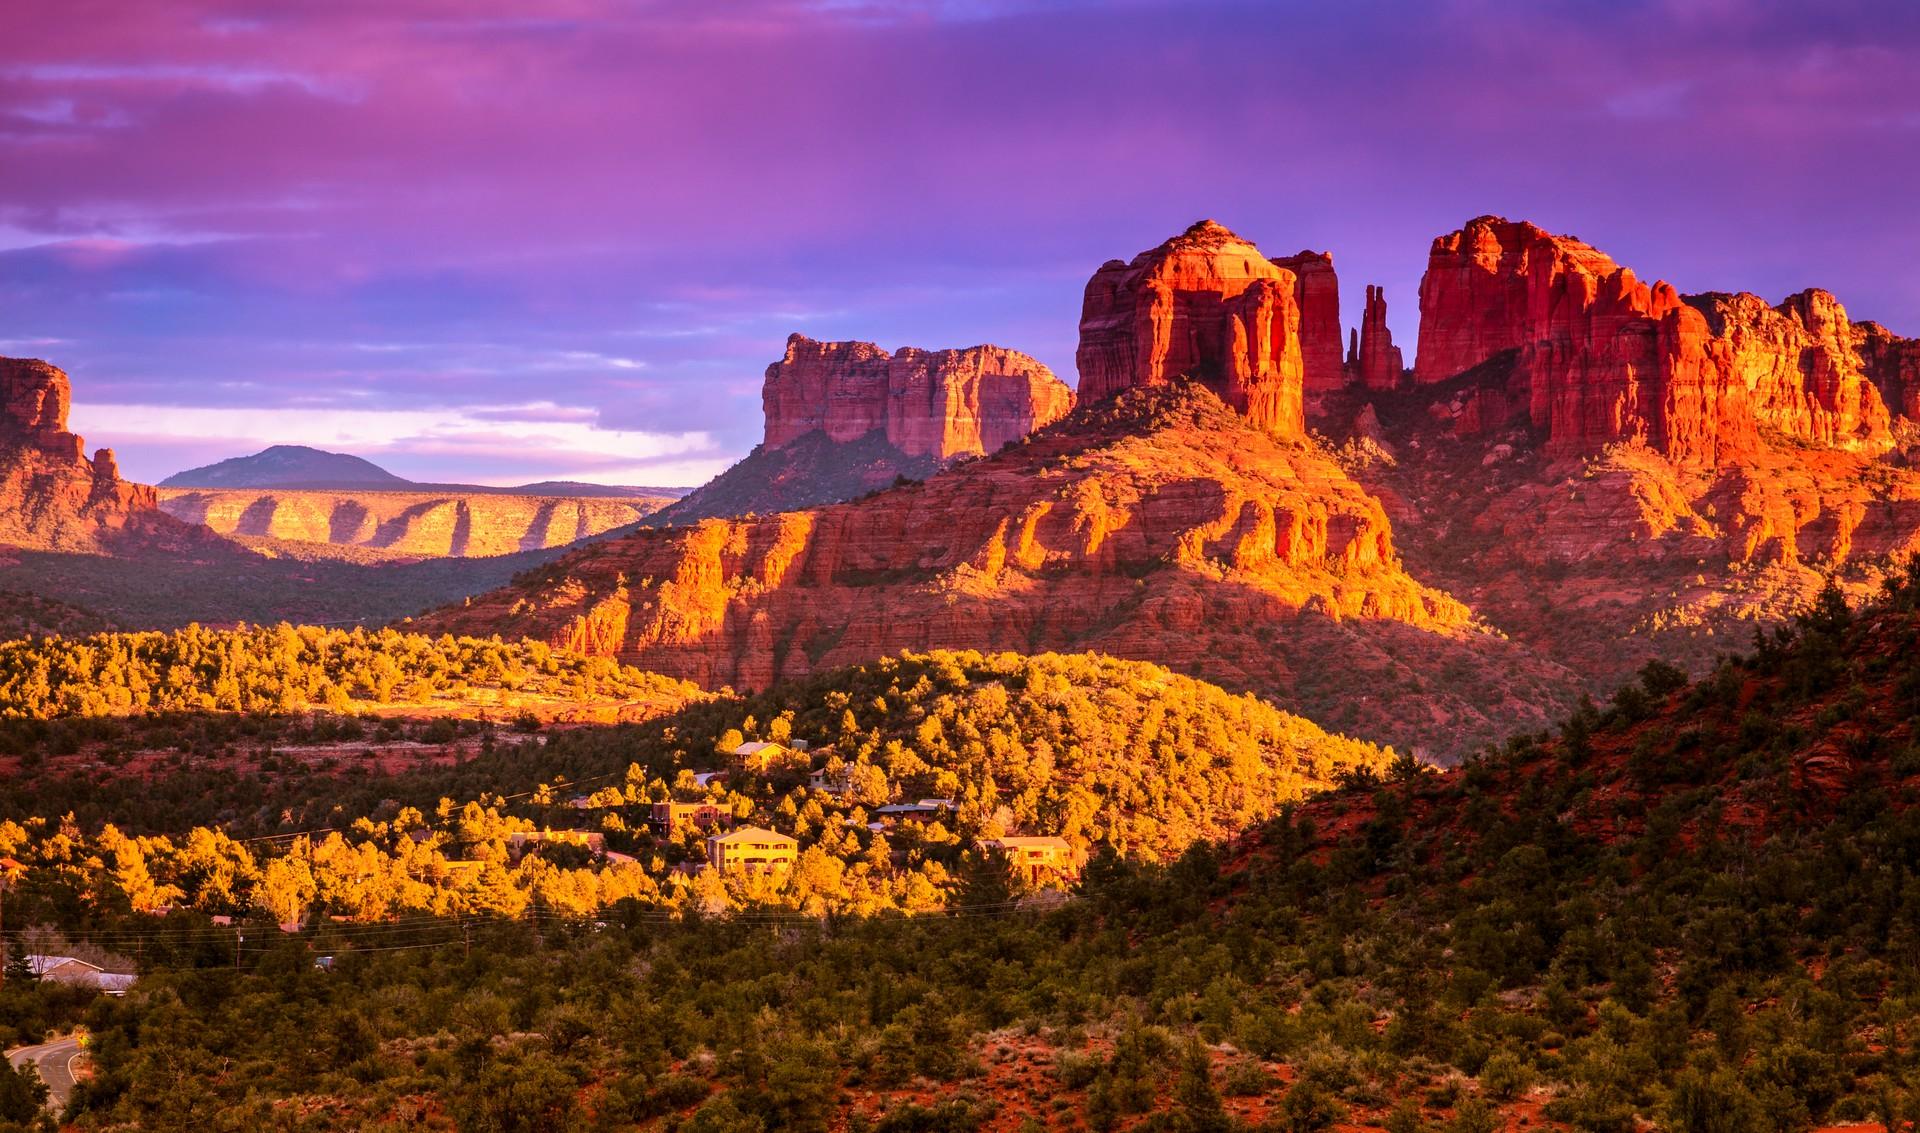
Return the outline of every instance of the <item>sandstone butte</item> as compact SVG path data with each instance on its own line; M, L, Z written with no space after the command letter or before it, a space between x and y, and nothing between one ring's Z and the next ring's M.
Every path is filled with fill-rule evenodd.
M156 502L153 488L121 480L113 451L102 448L88 459L82 439L66 429L72 390L66 373L38 359L0 358L0 544L40 549L97 550L103 538L152 516Z
M1080 398L1096 401L1132 388L1192 379L1205 387L1259 428L1284 440L1304 437L1306 392L1337 389L1344 384L1336 275L1329 255L1307 252L1277 262L1223 226L1208 219L1127 262L1111 260L1096 272L1085 288L1077 360Z
M652 517L657 524L684 523L708 518L790 510L851 499L904 479L922 479L954 461L991 452L1063 417L1074 406L1074 393L1044 365L1022 352L991 345L933 351L907 347L891 353L869 342L821 342L796 333L788 338L784 356L767 368L762 389L765 430L763 443L723 474Z
M670 501L663 498L551 497L485 493L451 494L418 491L267 489L160 489L158 507L176 519L204 526L221 535L255 537L360 548L397 557L477 557L556 548L640 522Z
M946 461L965 455L983 455L1067 415L1075 394L1044 365L1021 352L991 345L931 352L906 346L891 354L868 342L819 342L796 333L789 337L784 357L767 368L762 393L766 450L779 449L810 433L821 432L834 442L847 443L881 430L887 442L906 456Z
M1664 281L1648 285L1600 251L1572 237L1555 236L1529 223L1482 216L1433 242L1421 290L1416 379L1425 384L1444 382L1483 365L1503 365L1505 382L1482 382L1457 422L1462 433L1495 431L1523 412L1555 457L1593 453L1618 442L1643 442L1679 463L1708 465L1740 461L1758 451L1762 431L1825 447L1877 454L1891 447L1890 416L1843 307L1828 292L1808 289L1774 306L1751 294L1682 295Z

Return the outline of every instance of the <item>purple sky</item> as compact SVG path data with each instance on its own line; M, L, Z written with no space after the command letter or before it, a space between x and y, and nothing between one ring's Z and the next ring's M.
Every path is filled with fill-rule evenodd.
M1920 334L1920 7L1909 0L1544 2L930 0L891 4L841 0L275 0L9 0L0 6L0 353L48 357L76 378L76 426L142 479L285 440L353 451L422 480L698 482L759 439L759 377L789 332L939 348L989 341L1031 351L1070 381L1080 290L1091 271L1210 215L1277 254L1332 249L1352 324L1365 283L1385 284L1396 334L1411 351L1417 283L1429 239L1479 213L1498 212L1579 236L1680 289L1835 290L1854 314Z

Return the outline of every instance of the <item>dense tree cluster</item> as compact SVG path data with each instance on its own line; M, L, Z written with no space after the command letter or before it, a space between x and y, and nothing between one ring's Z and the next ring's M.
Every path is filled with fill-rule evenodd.
M172 632L111 633L76 639L42 638L0 643L0 718L47 718L169 712L294 712L318 706L344 712L357 701L379 704L428 702L438 694L479 686L580 698L690 693L686 685L613 662L556 651L540 643L425 636L391 630L335 629L281 625L218 631L195 626Z
M101 918L169 907L276 923L335 916L359 923L416 916L515 916L529 910L584 918L629 897L661 910L777 907L807 913L929 912L978 898L977 876L996 873L979 842L1011 833L1059 834L1082 851L1164 861L1198 838L1224 835L1348 774L1384 771L1391 753L1328 734L1267 704L1147 665L1098 657L929 653L827 674L799 688L747 698L709 698L639 727L482 735L470 758L396 777L289 775L275 788L248 774L204 775L185 757L157 781L72 782L57 776L15 783L0 795L0 850L33 867L15 905L83 912L91 925ZM649 820L655 802L709 802L726 818L770 827L799 839L796 864L782 877L720 876L707 867L706 829L662 829ZM490 681L518 679L491 643L442 643ZM930 821L879 823L885 804L938 794L953 804ZM728 757L750 735L789 747L782 759L757 767ZM593 835L595 847L515 845L513 836L568 829ZM332 738L360 726L349 717L337 729L308 721L304 733L274 732L274 742ZM393 635L424 652L408 655L408 671L433 672L434 643ZM297 631L260 631L274 640L303 640ZM248 812L272 821L208 820ZM729 769L701 786L699 770Z
M974 651L933 651L886 658L752 696L692 706L662 725L683 760L701 759L706 741L723 748L743 737L783 742L802 738L824 755L814 762L855 787L855 797L875 802L924 797L954 798L972 833L1055 833L1088 846L1107 845L1124 856L1169 859L1197 839L1223 837L1354 771L1384 772L1395 759L1391 750L1336 735L1251 695L1238 695L1156 665L1097 654L984 654Z

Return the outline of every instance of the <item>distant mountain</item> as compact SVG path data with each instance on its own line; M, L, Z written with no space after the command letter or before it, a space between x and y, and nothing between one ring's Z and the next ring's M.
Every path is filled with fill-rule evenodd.
M232 488L273 488L321 491L351 489L393 491L417 491L471 495L517 495L562 498L677 499L686 494L687 488L591 484L572 481L546 481L516 486L500 486L415 482L396 475L363 458L297 445L276 445L256 453L177 473L160 482L161 488L227 489Z
M252 455L232 458L175 474L160 482L162 488L231 488L344 486L400 489L410 487L411 483L362 458L298 445L275 445Z

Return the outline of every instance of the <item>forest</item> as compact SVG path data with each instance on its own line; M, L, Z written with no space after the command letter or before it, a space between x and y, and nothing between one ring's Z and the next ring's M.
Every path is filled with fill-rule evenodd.
M637 727L530 732L481 729L470 756L401 776L298 774L205 776L190 750L156 783L103 772L96 781L47 775L0 791L0 853L28 866L12 898L17 918L58 909L62 925L92 932L118 916L172 912L322 925L443 917L590 916L629 899L659 910L775 908L810 914L937 911L955 904L984 863L978 843L1012 833L1057 834L1085 851L1165 861L1198 838L1221 837L1351 773L1386 771L1393 753L1324 732L1267 704L1144 664L1098 657L939 653L891 658L755 697L710 697ZM153 686L124 674L168 670L155 658L193 657L210 680L235 672L236 697L260 701L296 680L263 687L249 675L282 672L356 689L370 670L389 682L518 681L562 665L545 651L391 636L401 648L364 662L360 638L281 629L221 638L213 647L174 638L96 639L82 659L35 667L59 674L40 702L60 705L76 672L116 673L106 687ZM706 867L705 829L665 830L648 820L654 802L708 802L731 819L770 827L800 840L794 870L780 878L723 876ZM932 822L881 822L883 805L935 795L952 801ZM750 738L790 745L787 761L756 768L730 764L728 753ZM297 733L279 730L262 758L277 774ZM554 829L592 837L597 847L547 843ZM148 699L177 706L186 677ZM336 741L359 724L306 727ZM732 766L727 776L698 785L696 772ZM68 656L59 642L22 656Z
M98 1069L66 1114L82 1129L891 1130L1329 1130L1342 1123L1397 1133L1491 1133L1514 1122L1597 1133L1780 1131L1867 1120L1905 1131L1920 1117L1920 806L1920 568L1911 568L1869 609L1850 611L1836 592L1697 682L1657 662L1604 705L1585 704L1553 732L1518 736L1449 773L1316 733L1272 708L1110 658L940 654L895 658L753 696L712 698L642 725L541 735L538 743L346 787L337 803L380 797L347 831L314 836L130 833L30 815L0 830L28 864L6 922L64 930L127 956L142 973L137 992L117 1001L13 979L0 994L0 1023L19 1039L78 1020L90 1030ZM1075 786L1119 800L1082 823L1098 848L1070 893L1041 900L984 860L954 856L939 906L837 905L742 889L721 903L647 890L635 872L629 893L566 879L584 860L504 859L472 902L352 907L353 894L405 891L447 845L484 858L502 828L537 821L611 771L616 795L688 797L690 775L744 738L809 743L805 764L740 778L721 797L765 815L805 792L793 815L820 845L852 830L861 785L937 786L953 773L976 822L1068 821ZM1240 787L1278 812L1215 836L1170 800L1235 801L1205 784L1246 774L1234 751L1281 752L1295 742L1291 779ZM275 893L304 894L321 861L331 887L299 932L273 929ZM831 760L855 788L830 804L805 784ZM142 886L181 888L165 915L134 911ZM498 797L514 768L534 779L524 799ZM1145 753L1136 799L1117 763ZM1203 835L1177 853L1161 849L1176 828ZM1125 815L1139 803L1166 808L1136 828ZM1044 740L1050 776L1027 783ZM224 924L215 907L253 910Z

